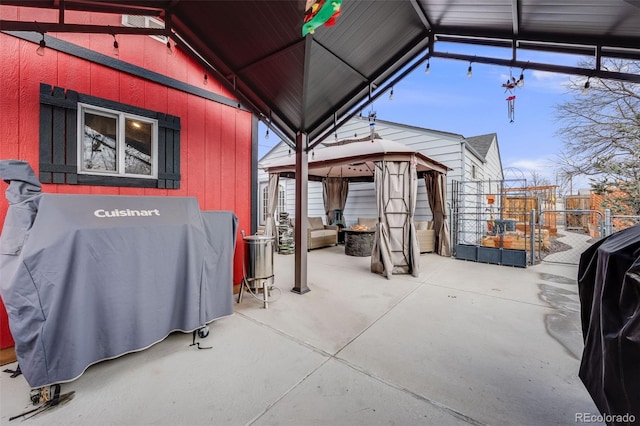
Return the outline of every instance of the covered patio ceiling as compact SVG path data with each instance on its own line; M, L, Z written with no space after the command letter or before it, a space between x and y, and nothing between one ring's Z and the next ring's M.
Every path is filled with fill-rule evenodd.
M340 125L430 57L438 57L473 62L640 82L640 75L608 71L600 66L602 57L640 59L640 0L565 0L561 2L543 0L343 0L341 13L334 27L320 27L314 34L303 37L301 30L306 4L306 0L238 0L234 1L152 0L141 1L73 0L39 0L25 1L3 0L3 4L56 9L58 18L55 22L27 22L0 20L0 31L135 33L169 35L178 46L188 52L236 94L241 102L293 147L298 134L306 135L303 149L310 149ZM69 24L64 21L67 10L91 11L154 16L165 20L165 29L147 29ZM593 70L518 60L518 52L524 49L590 55L596 59ZM437 50L441 41L511 48L511 58L482 57L449 53Z

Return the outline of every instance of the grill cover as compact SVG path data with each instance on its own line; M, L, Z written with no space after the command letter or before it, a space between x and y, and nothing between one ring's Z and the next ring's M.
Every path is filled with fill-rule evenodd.
M604 415L617 416L612 418L616 424L626 424L631 415L640 420L640 224L607 237L583 252L579 263L578 281L581 310L582 329L585 343L579 375L599 410Z
M6 196L10 204L0 241L0 293L7 309L19 365L30 386L34 388L75 379L94 363L146 348L162 340L173 331L193 331L220 317L232 314L233 260L237 220L233 212L201 212L196 198L44 194L31 168L24 162L10 160L0 162L0 178L10 183Z

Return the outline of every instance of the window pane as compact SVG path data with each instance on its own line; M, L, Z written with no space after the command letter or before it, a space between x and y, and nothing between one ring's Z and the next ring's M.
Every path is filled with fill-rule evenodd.
M88 171L106 171L115 172L117 164L117 151L116 146L117 124L117 118L98 115L86 112L84 115L84 124L82 169Z
M264 223L266 219L267 215L268 197L268 187L266 184L263 188L262 193L262 213L261 222Z
M129 119L125 119L125 173L129 174L148 175L152 175L151 157L152 135L152 125L149 123L141 122L137 120Z
M285 212L285 192L283 187L281 186L280 185L279 191L278 208L278 212Z

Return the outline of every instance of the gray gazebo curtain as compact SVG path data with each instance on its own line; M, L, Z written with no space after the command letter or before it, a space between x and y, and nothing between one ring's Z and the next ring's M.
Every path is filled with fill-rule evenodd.
M323 178L323 196L326 219L326 224L333 224L335 210L339 210L344 211L348 195L349 183L347 179L336 177Z
M264 233L265 236L269 236L276 237L276 223L274 215L277 208L278 203L279 191L279 173L270 173L269 176L268 190L267 209L267 214Z
M411 161L409 172L409 186L410 190L409 209L409 219L408 224L409 228L410 258L411 274L416 277L419 276L420 268L420 249L415 226L414 219L416 205L418 181L415 161Z
M416 277L419 273L418 260L413 257L419 255L418 244L413 223L413 212L415 208L415 195L417 191L417 178L415 165L409 162L383 161L376 163L374 176L376 193L376 202L379 220L375 236L371 259L371 271L382 274L389 278L394 274L412 273Z
M442 256L451 256L449 226L447 221L446 212L446 178L444 174L432 171L425 174L425 186L430 207L433 215L433 219L435 234L435 243L437 253Z

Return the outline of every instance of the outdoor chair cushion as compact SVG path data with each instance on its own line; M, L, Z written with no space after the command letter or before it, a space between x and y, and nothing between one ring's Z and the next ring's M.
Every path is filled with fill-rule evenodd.
M308 229L313 230L320 230L324 229L324 225L321 217L309 217L308 219L309 225Z
M433 228L433 221L416 221L415 224L416 230L432 230Z
M415 221L416 235L419 243L420 253L431 252L435 252L435 232L433 229L433 221Z
M336 234L336 229L323 229L319 230L314 230L312 236L312 238L323 237L330 236L328 237L335 236Z
M308 249L312 249L337 245L338 241L338 227L333 225L324 225L321 217L308 217L308 228L307 232L308 240Z

